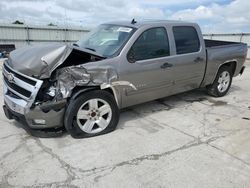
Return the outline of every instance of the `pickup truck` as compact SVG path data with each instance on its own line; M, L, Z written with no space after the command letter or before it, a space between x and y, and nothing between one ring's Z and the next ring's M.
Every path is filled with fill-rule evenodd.
M130 22L112 22L100 25L86 36L73 45L57 44L30 46L13 51L3 65L4 104L3 108L7 118L17 120L34 131L66 129L74 138L90 137L107 133L113 131L119 122L119 110L130 106L199 88L207 88L208 94L218 98L226 95L230 88L233 77L243 73L247 52L247 45L243 43L228 42L224 41L204 40L198 24L176 21L146 21L138 22L134 20Z

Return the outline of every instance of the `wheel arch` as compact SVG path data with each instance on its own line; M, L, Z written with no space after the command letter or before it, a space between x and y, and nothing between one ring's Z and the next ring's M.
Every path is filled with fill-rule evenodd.
M234 60L229 60L224 62L219 65L217 70L216 73L211 81L212 84L215 80L218 73L221 68L221 67L225 66L226 67L231 67L232 69L232 75L234 76L237 66L238 62L237 60L233 59Z
M234 76L236 69L238 63L237 60L230 60L232 61L227 61L220 65L218 70L223 66L230 67L232 71L232 75Z
M70 98L70 100L74 100L82 94L86 92L92 91L95 90L105 91L109 93L114 97L116 102L119 108L121 104L121 102L117 96L117 93L114 88L110 87L107 87L103 88L100 86L89 86L87 87L75 87L72 92L72 94Z
M83 93L86 92L96 90L99 88L97 87L92 86L94 87L78 87L78 86L74 88L71 95L70 100L74 100L75 99Z

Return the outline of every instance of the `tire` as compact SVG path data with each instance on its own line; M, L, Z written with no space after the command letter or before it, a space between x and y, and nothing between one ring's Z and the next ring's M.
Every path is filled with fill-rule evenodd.
M207 91L209 95L216 97L221 97L225 96L228 92L231 86L233 76L232 69L230 66L222 66L219 70L215 79L212 85L208 86L207 87Z
M119 121L119 110L116 102L112 94L106 91L96 90L88 92L81 95L69 103L65 113L64 124L66 129L72 137L77 138L84 138L91 137L108 133L115 129Z

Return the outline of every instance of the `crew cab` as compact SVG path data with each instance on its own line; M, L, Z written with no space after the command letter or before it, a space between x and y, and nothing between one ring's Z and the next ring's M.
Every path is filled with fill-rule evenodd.
M134 105L203 87L207 88L208 94L217 97L222 97L228 93L233 77L243 73L247 52L247 45L242 43L208 40L204 40L199 26L194 23L175 21L148 21L138 22L134 20L130 22L112 22L103 24L93 30L85 37L73 45L57 44L30 46L12 51L3 66L4 98L5 103L3 107L7 118L20 121L33 131L57 130L64 127L75 138L89 137L111 132L116 128L119 120L119 110Z

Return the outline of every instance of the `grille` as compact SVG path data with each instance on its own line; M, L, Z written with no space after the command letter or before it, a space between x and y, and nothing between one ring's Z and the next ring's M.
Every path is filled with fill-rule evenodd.
M16 77L32 85L33 86L35 86L36 85L36 81L32 80L17 73L12 70L8 67L6 67L8 66L4 64L4 68L7 72L11 73Z
M18 92L28 98L32 97L31 96L31 92L26 90L26 89L23 88L13 83L9 82L7 78L5 77L7 76L4 76L4 80L9 88L13 89L13 90Z
M3 69L3 79L6 86L8 90L8 93L14 94L16 96L27 101L32 102L30 103L34 102L34 100L43 82L42 81L25 75L16 71L11 68L5 63L4 62Z

